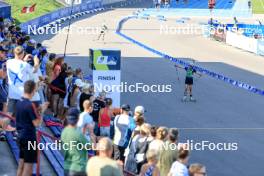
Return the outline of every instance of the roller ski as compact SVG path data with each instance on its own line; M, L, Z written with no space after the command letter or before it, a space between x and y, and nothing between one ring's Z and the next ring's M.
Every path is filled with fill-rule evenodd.
M189 97L185 96L180 100L183 102L196 102L197 100L192 97Z

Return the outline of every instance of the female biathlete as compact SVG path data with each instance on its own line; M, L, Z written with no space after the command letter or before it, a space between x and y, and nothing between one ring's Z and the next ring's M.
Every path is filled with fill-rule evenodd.
M181 67L177 65L174 66L182 69L184 69L186 72L185 85L184 98L183 96L182 101L187 101L187 98L189 92L190 97L190 101L196 102L197 101L193 98L192 93L193 79L193 75L196 74L200 76L201 77L202 75L196 72L196 71L193 66L193 64L192 66L191 64L186 67Z

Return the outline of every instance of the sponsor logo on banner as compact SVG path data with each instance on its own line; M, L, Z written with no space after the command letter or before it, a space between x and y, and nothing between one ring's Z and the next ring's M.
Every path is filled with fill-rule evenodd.
M112 56L99 56L97 59L97 64L110 65L117 65L117 58Z

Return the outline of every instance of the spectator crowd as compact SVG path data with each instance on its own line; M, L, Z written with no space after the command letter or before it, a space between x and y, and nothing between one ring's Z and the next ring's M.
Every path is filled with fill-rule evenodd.
M186 146L182 146L178 144L179 138L178 130L175 128L160 127L151 125L150 120L146 122L146 112L144 106L138 106L132 109L129 104L124 104L120 107L112 107L113 101L105 92L95 92L94 87L91 82L84 80L83 71L79 68L71 68L68 64L64 62L64 58L54 53L49 53L46 48L25 33L9 19L4 19L0 17L0 107L2 112L6 113L15 118L15 125L11 124L9 119L5 118L0 118L0 123L1 139L4 140L6 131L12 131L18 143L20 152L19 157L20 159L17 174L19 176L31 175L33 166L37 161L37 151L33 149L27 149L27 142L36 142L36 130L42 123L44 114L51 114L61 122L64 126L61 136L62 143L69 143L74 140L79 144L88 145L92 148L89 150L84 149L80 150L75 146L68 150L64 150L64 176L80 176L84 175L95 176L119 176L129 174L144 176L206 176L206 166L197 163L189 164L190 152ZM163 146L172 144L179 146L176 148L167 148Z

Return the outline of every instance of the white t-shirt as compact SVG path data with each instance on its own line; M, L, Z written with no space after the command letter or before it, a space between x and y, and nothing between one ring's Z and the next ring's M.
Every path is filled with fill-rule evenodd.
M33 79L35 82L35 83L39 82L39 76L42 76L41 70L39 69L38 68L37 72L32 74L33 78ZM40 101L40 96L37 90L31 100L32 101Z
M29 63L28 65L28 63L18 59L9 59L11 60L7 60L6 67L7 65L7 71L9 90L8 88L9 93L8 94L8 98L19 100L22 96L24 91L24 83L28 80L32 79L33 81L33 75L32 75L34 70Z
M160 140L156 139L152 141L149 145L149 150L154 150L158 152L160 152L164 147L164 142Z
M63 101L64 105L64 107L66 108L70 107L68 105L68 101L69 89L68 91L69 87L69 79L73 78L72 77L71 75L71 77L67 77L65 80L66 90L66 95L64 99L64 103Z
M183 164L177 161L175 161L172 165L169 173L173 175L171 176L189 176L188 170L186 166Z
M135 127L135 125L133 117L127 116L129 115L121 114L120 116L116 116L114 121L115 127L115 133L113 142L115 145L122 146L127 142L127 136L128 130L132 128L134 129Z
M77 126L81 131L82 132L84 127L87 125L94 125L94 123L93 119L90 114L86 112L82 112L79 116L79 120L78 121ZM88 130L87 130L85 135L88 141L89 139L90 141L90 135Z

